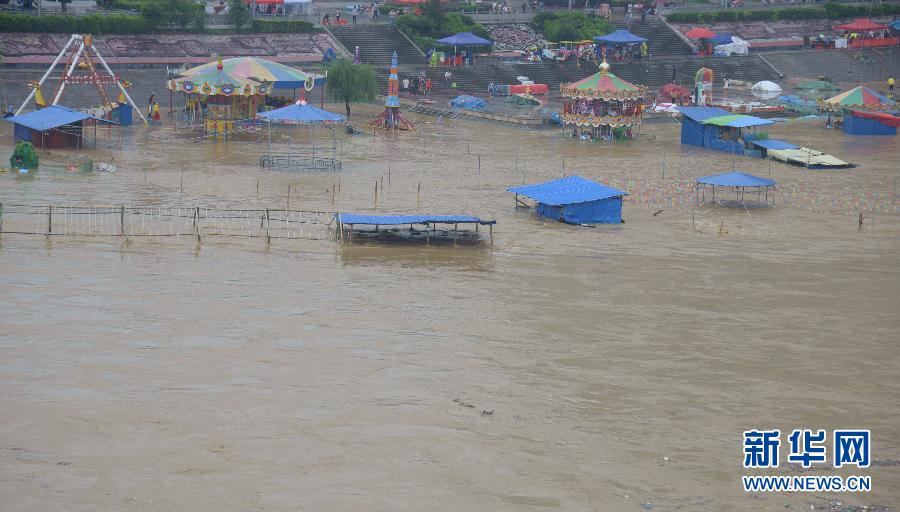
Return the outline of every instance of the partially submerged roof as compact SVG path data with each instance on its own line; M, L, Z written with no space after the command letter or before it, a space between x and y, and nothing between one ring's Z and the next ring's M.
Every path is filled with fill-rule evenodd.
M538 184L507 188L507 191L525 196L543 204L555 206L587 202L628 195L628 193L578 176L569 176L560 179Z
M728 115L731 113L721 108L713 107L678 107L678 111L682 113L686 117L697 122L701 122L707 119Z
M768 150L782 150L795 149L798 147L795 145L790 143L775 139L766 139L762 140L754 140L748 141L755 145L764 148Z
M761 187L774 186L776 181L739 172L731 172L721 174L701 177L697 179L697 183L720 186L745 187Z
M475 223L483 225L493 224L497 221L486 221L474 216L458 215L369 215L349 213L337 213L336 218L338 222L345 224L374 225L385 225L428 224L452 224Z
M719 126L738 128L741 128L774 124L774 121L752 116L741 114L729 114L705 119L699 122L703 124L709 124Z
M273 110L257 114L257 116L265 121L286 124L330 124L342 122L346 120L345 115L335 113L315 107L303 101L298 102Z
M24 126L37 131L44 131L73 123L87 119L91 119L111 124L119 124L112 121L96 117L86 113L58 105L51 105L35 111L16 116L5 118L5 121Z

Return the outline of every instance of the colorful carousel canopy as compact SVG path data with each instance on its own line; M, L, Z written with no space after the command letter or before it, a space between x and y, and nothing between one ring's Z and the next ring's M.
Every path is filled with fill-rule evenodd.
M168 85L170 90L188 93L197 93L209 96L228 96L237 95L248 96L268 93L268 85L233 75L221 69L213 69L213 70L185 77L169 80Z
M347 118L341 114L337 114L317 108L303 101L298 102L281 108L270 111L257 114L258 117L266 121L283 124L332 124L342 122Z
M562 95L566 97L611 100L633 100L643 98L647 92L647 87L635 85L609 72L610 65L604 60L600 65L600 72L576 82L562 84L560 88Z
M837 30L856 31L864 31L885 30L889 27L885 25L873 22L867 18L859 18L850 23L834 26L833 28Z
M859 108L865 110L881 110L894 106L896 102L864 86L858 86L854 88L827 99L822 102L831 107L842 107Z
M709 39L714 38L716 34L710 30L705 28L699 27L695 27L685 33L685 36L691 39Z
M305 82L310 75L302 70L267 60L254 57L238 57L226 59L222 61L223 70L233 76L258 82L270 83L272 88L296 88L303 87ZM218 61L191 68L180 75L186 77L217 70Z

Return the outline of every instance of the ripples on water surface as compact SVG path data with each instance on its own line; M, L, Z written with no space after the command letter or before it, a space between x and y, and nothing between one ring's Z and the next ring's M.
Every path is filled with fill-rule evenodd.
M337 174L286 175L258 171L259 145L186 141L166 131L132 134L113 174L82 175L52 170L53 156L33 178L0 173L0 198L3 202L284 208L290 184L292 208L373 212L373 185L384 177L377 212L471 213L498 220L494 247L399 245L219 239L70 239L4 235L1 241L0 337L0 501L10 510L540 510L637 510L645 502L660 510L769 510L826 505L819 497L794 495L750 497L740 491L741 431L750 428L872 428L875 458L900 459L898 352L898 216L891 194L897 175L897 138L854 138L796 122L772 129L773 134L862 164L848 171L811 171L773 163L770 175L780 182L774 209L696 209L692 230L691 178L732 169L731 155L681 147L675 124L646 125L657 140L632 144L594 145L560 139L555 132L523 132L492 125L422 119L418 134L342 138L346 168ZM566 171L632 191L623 211L628 224L590 229L547 223L515 209L505 187L561 176ZM875 466L871 494L839 497L846 504L900 505L896 467ZM738 170L769 176L767 162L739 157ZM860 209L868 216L861 232L856 225ZM340 178L334 207L330 189Z

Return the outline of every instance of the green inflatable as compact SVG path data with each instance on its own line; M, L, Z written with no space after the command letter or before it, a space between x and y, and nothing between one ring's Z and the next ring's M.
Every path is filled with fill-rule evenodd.
M39 164L38 157L34 150L32 143L24 141L19 141L16 145L13 155L10 158L10 165L14 170L23 169L36 169Z

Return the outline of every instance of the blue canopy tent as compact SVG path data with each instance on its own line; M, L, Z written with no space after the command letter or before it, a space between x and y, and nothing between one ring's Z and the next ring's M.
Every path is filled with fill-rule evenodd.
M462 32L435 41L437 45L453 46L455 55L458 46L480 46L493 45L492 41L477 36L470 32Z
M456 233L459 224L470 224L475 226L477 233L479 225L489 225L490 240L493 244L492 228L496 221L490 220L484 220L474 216L462 215L370 215L338 212L335 216L340 239L344 241L345 229L348 236L348 241L352 241L352 234L355 226L375 226L375 232L382 226L388 226L409 225L412 233L414 225L425 226L426 242L430 241L431 231L436 230L435 226L439 224L446 225L452 224Z
M285 170L334 170L341 167L341 161L337 159L336 150L335 132L332 127L332 154L330 159L316 156L316 136L315 129L317 125L331 125L345 121L347 116L330 112L313 106L303 101L299 101L290 105L266 112L258 113L257 118L268 124L268 133L267 154L260 157L260 166ZM302 151L296 155L291 141L293 133L292 125L312 125L313 129L311 151L311 155L304 155ZM272 124L282 124L291 126L291 130L287 154L272 154L271 131Z
M696 180L695 193L695 199L698 204L706 201L706 189L711 187L711 204L723 204L716 202L716 187L727 187L733 189L735 193L735 204L739 206L746 206L744 201L746 189L757 189L757 205L762 206L763 190L765 194L764 204L768 205L770 187L772 191L772 204L775 205L774 187L777 181L740 172L730 172L714 175L701 177Z
M536 203L536 213L544 217L561 222L579 225L599 223L622 223L622 198L629 193L577 176L570 176L539 184L507 188L507 191L515 194L516 206L530 207L517 197L521 195L533 199Z
M639 44L647 41L647 39L636 35L625 29L620 29L604 36L598 36L593 38L594 41L603 44L618 45Z
M477 36L470 32L463 32L440 39L435 42L438 44L449 46L468 46L491 45L492 41Z
M14 125L14 142L22 141L31 142L35 147L44 148L84 147L83 122L89 120L114 125L120 124L112 121L96 117L89 114L59 105L52 105L41 109L16 116L8 117L3 120Z

